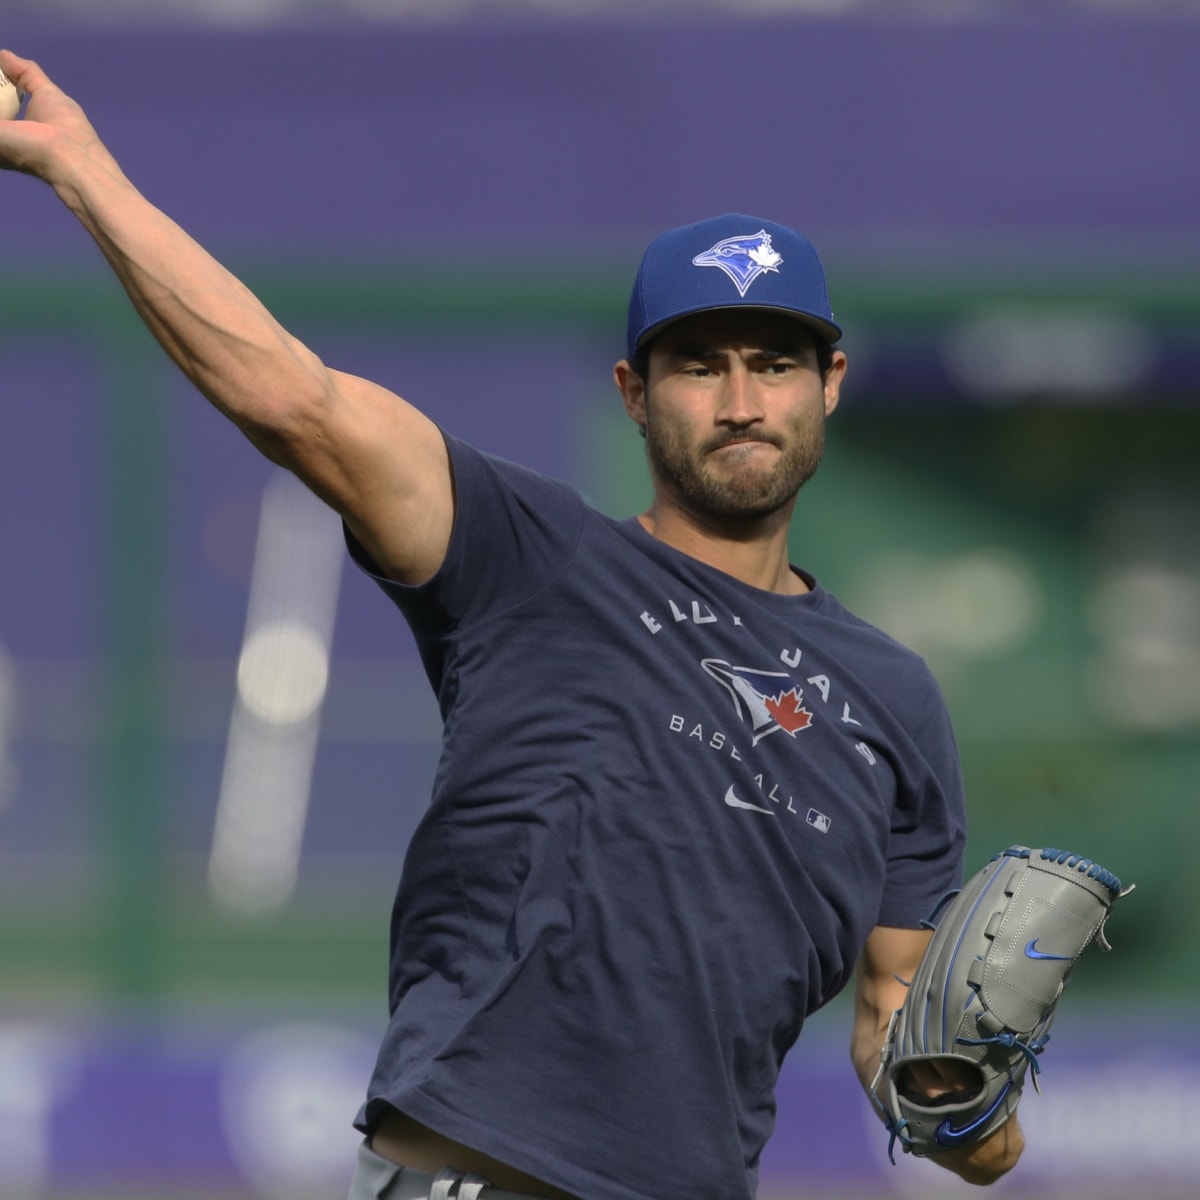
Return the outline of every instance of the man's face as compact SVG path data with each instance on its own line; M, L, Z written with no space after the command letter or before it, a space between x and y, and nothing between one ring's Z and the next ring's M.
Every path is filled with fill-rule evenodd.
M819 464L823 450L825 418L835 407L846 358L838 351L826 378L822 379L811 337L800 323L778 314L717 311L678 321L657 337L650 354L647 378L639 389L636 375L622 387L630 413L645 426L648 461L660 496L701 517L738 520L761 518L788 507Z

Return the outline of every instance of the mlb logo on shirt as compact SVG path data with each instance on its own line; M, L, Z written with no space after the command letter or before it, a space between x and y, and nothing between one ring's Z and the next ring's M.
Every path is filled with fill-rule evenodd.
M807 812L805 818L807 823L812 826L821 833L827 833L831 825L831 818L811 807Z

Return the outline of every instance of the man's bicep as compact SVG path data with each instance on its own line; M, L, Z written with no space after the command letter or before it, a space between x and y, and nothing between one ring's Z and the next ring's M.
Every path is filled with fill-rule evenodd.
M385 577L409 584L423 583L437 571L445 556L454 520L454 490L449 455L440 429L427 416L388 389L359 377L331 370L329 400L291 437L284 451L286 465L338 512Z

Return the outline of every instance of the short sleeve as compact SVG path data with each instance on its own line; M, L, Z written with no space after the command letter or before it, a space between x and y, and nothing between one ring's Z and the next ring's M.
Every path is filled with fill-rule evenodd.
M546 586L574 555L582 535L586 508L582 497L567 485L516 464L483 453L456 438L443 434L448 448L455 489L455 519L446 557L436 574L425 583L413 587L381 576L377 566L347 530L347 540L352 559L381 587L417 629L455 626L481 619L519 604Z
M913 752L907 777L903 779L895 801L888 848L887 871L878 924L902 928L915 928L928 918L943 896L961 886L967 826L961 765L950 717L938 686L927 670L923 718L912 731Z

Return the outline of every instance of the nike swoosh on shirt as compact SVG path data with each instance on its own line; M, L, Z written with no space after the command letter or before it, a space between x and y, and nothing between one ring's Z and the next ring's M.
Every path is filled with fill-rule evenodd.
M1038 939L1036 938L1027 943L1024 952L1026 957L1036 960L1046 960L1069 961L1073 956L1065 956L1048 953L1038 950L1036 944Z
M740 799L736 794L734 785L730 785L724 796L724 801L726 805L733 808L758 812L775 815L774 810L749 803Z

